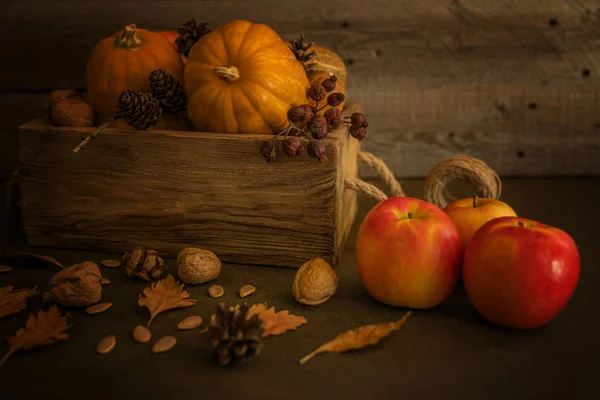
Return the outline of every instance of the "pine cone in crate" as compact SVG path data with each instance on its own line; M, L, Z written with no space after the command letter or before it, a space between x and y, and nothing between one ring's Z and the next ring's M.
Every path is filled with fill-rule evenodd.
M121 93L118 102L118 107L117 116L125 121L129 125L135 129L140 130L146 130L155 125L162 114L162 109L159 100L155 99L151 94L138 92L138 91L129 90Z
M186 110L187 99L185 91L182 84L176 80L173 76L164 70L158 69L152 72L149 77L150 83L150 87L155 98L160 101L164 112L173 113Z
M217 307L215 315L211 319L209 325L209 344L213 350L214 357L220 365L226 365L243 363L253 356L259 354L263 346L262 334L263 332L261 321L257 313L248 319L248 307L246 304L226 309L224 304L222 303Z
M125 266L128 277L135 277L141 280L148 281L160 278L164 271L164 261L155 250L148 250L143 247L139 246L125 253L123 259L123 263Z

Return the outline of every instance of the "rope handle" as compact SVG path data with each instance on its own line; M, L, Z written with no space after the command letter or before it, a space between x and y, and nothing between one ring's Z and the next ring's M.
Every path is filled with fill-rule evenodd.
M452 199L449 195L447 187L450 182L459 179L467 180L474 185L477 192L480 197L499 199L501 192L501 181L496 172L481 160L474 157L461 154L456 154L441 160L428 172L425 182L424 195L425 200L441 208L445 207ZM375 169L382 180L390 189L392 196L405 196L400 184L395 178L392 172L383 160L368 152L358 152L358 161ZM371 197L380 202L389 197L376 186L357 178L345 180L345 187Z

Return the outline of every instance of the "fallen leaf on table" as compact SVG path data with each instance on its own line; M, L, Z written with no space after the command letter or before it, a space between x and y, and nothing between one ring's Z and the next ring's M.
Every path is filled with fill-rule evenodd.
M13 314L15 314L26 308L26 302L28 298L38 293L36 289L38 287L31 289L23 289L13 290L12 285L7 287L0 287L0 318Z
M389 322L362 326L355 329L347 331L338 335L331 341L321 346L311 353L300 360L300 364L304 364L318 354L326 352L334 352L338 353L360 349L367 346L377 344L383 338L401 327L410 315L411 310L400 319L394 322Z
M2 253L0 256L0 262L12 264L13 263L34 262L47 265L57 266L61 268L65 268L62 264L52 257L41 255L29 253Z
M0 273L4 273L12 271L12 268L9 267L4 265L0 265Z
M263 303L259 304L256 304L251 307L248 312L248 319L252 317L253 315L258 314L262 322L263 332L262 336L264 337L272 335L279 335L290 330L295 330L300 326L307 323L306 319L304 317L291 314L286 310L275 312L275 307L268 308L267 303Z
M151 314L151 316L147 326L148 328L156 316L160 313L168 310L182 308L191 306L195 304L196 300L189 298L189 293L183 290L183 284L180 285L170 273L167 277L159 281L144 289L138 300L138 304L143 307L147 307Z
M58 341L68 339L68 334L64 333L70 326L68 323L69 314L61 316L57 306L53 306L46 312L39 310L37 317L31 313L28 319L25 327L18 329L15 336L7 338L9 346L9 350L0 361L0 368L11 355L21 350L28 350L35 347L57 343Z

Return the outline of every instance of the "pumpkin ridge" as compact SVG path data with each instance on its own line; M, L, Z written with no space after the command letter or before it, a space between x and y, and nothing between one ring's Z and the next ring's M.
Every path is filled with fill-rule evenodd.
M283 43L284 42L280 39L276 39L274 41L267 44L255 50L255 51L248 55L242 60L238 60L240 64L248 59L253 57L258 53L275 44Z
M257 86L268 93L274 98L287 107L288 107L292 106L288 103L288 101L283 99L277 95L270 89L262 84L256 81L252 80L246 79L247 82L253 84ZM308 102L308 97L307 100Z
M256 24L253 24L249 25L241 41L242 44L245 43L249 32L255 25ZM241 59L241 55L242 49L245 47L241 46L240 46L238 50L236 59L237 59L238 64L243 62L243 60Z
M266 119L264 115L260 112L260 108L255 104L251 96L247 95L245 87L247 83L253 83L249 81L245 81L246 84L240 84L239 86L242 92L255 112L259 115L267 127L270 127L271 125ZM272 127L270 131L273 131Z

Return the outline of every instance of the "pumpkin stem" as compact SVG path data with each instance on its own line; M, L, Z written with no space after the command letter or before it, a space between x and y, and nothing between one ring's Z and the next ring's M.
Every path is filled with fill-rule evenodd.
M116 47L120 48L132 50L136 50L140 47L143 42L142 38L140 37L139 33L135 24L125 25L120 35L116 39Z
M237 68L238 67L232 66L218 66L213 69L215 72L219 77L220 78L229 82L233 82L240 78L239 72Z

